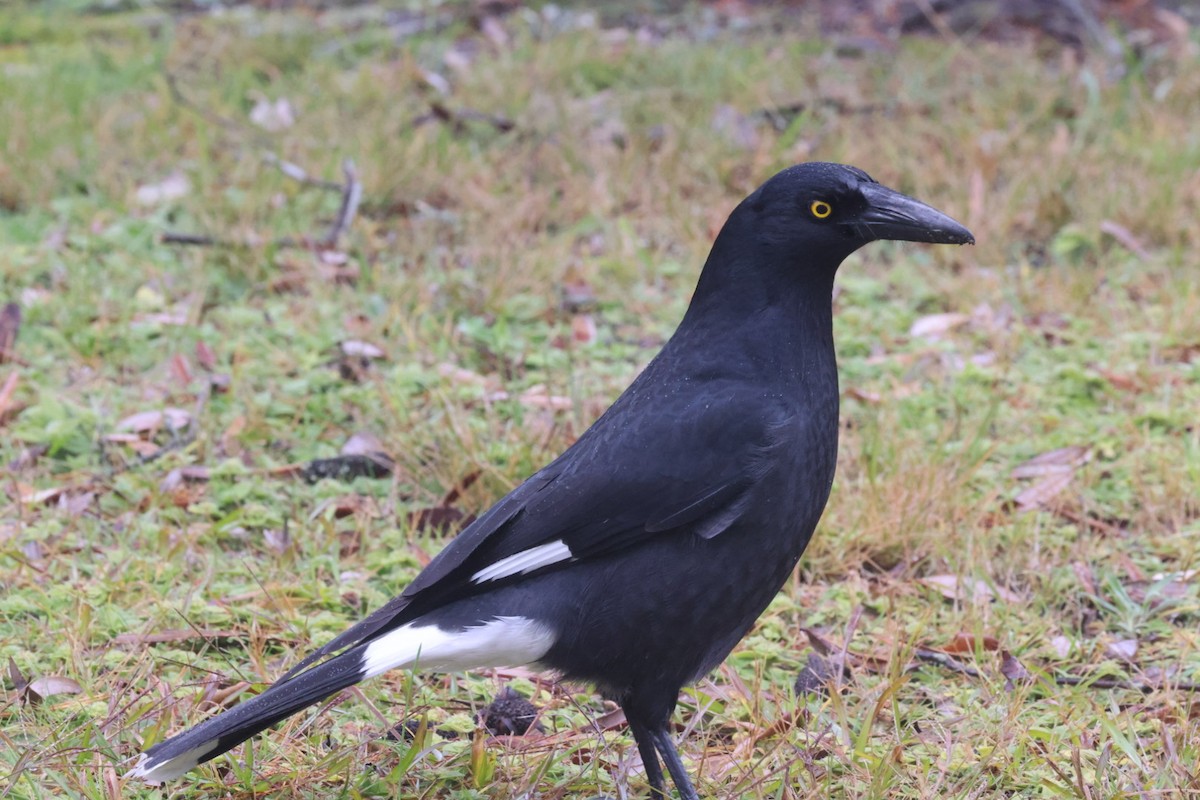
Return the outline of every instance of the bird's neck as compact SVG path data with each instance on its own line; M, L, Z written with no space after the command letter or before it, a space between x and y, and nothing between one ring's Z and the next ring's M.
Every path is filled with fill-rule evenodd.
M702 359L712 359L713 366L736 354L739 364L760 373L766 371L778 378L795 378L799 383L810 383L818 376L836 391L836 365L832 331L832 293L835 268L815 269L802 258L781 258L779 253L758 252L761 248L747 243L746 237L733 237L733 247L720 236L704 269L692 301L675 337L695 343L684 349ZM714 347L725 356L714 359Z

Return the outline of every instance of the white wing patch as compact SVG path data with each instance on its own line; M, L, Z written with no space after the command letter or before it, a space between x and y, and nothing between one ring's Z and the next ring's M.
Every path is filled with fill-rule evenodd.
M519 552L501 559L475 573L471 579L474 584L525 573L559 562L569 560L572 556L570 549L561 539Z
M550 648L557 637L547 625L524 617L501 616L476 626L460 630L445 630L435 625L409 623L369 643L363 655L363 680L396 668L409 667L438 672L464 671L484 667L521 666L537 662Z

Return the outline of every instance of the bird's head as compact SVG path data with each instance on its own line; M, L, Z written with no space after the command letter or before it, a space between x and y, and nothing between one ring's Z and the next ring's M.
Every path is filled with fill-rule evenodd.
M834 266L843 258L867 243L883 239L949 244L974 244L974 238L969 230L942 212L877 182L861 169L833 163L812 162L789 167L770 179L744 201L741 209L750 214L761 242L771 247L795 251L797 256L811 257L820 254L835 259Z

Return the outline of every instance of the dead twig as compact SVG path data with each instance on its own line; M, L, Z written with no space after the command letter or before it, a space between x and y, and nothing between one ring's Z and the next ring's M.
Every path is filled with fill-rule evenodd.
M342 200L338 214L325 239L325 243L330 250L336 248L338 241L353 222L362 197L362 185L358 178L357 170L352 159L346 158L342 164L342 168L345 181L342 188Z
M283 175L303 185L333 191L343 191L343 184L333 181L313 177L302 167L292 162L283 159L273 152L265 152L263 156L263 161L268 164L277 168Z
M442 122L450 125L455 133L461 134L466 131L468 122L481 122L489 125L499 132L508 132L517 127L513 121L501 115L488 114L471 109L452 109L437 100L429 100L430 111L412 120L411 127L416 128L431 122Z
M1200 691L1200 682L1180 681L1176 682L1164 681L1136 681L1111 678L1104 678L1090 679L1086 677L1059 675L1053 676L1053 682L1057 685L1082 686L1086 688L1109 689L1121 689L1137 691L1147 694L1162 689L1192 692Z
M164 244L170 244L188 246L211 246L234 247L248 247L249 243L241 243L232 241L222 240L205 235L168 231L161 234L160 241Z
M979 671L945 653L925 648L918 648L914 651L914 655L918 660L939 665L955 672L976 678L981 677Z
M338 213L328 232L319 237L280 237L265 243L273 247L283 249L301 249L313 251L324 251L336 249L338 242L348 229L356 216L362 198L363 188L352 159L344 160L342 166L345 182L339 183L313 178L302 168L271 153L263 155L266 162L277 167L287 176L305 185L326 189L334 188L341 192L342 198ZM262 246L263 242L251 240L235 240L206 235L172 231L165 231L159 239L163 244L240 249Z

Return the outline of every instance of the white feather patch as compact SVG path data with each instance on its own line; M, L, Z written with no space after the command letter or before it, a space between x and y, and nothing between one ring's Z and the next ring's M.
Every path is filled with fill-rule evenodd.
M161 760L155 759L143 753L135 767L129 773L130 777L139 778L147 782L156 784L179 777L199 764L201 758L209 753L217 746L218 742L214 739L203 743L172 758Z
M570 559L572 554L568 546L563 541L558 540L519 552L501 559L475 573L471 580L475 583L499 579L513 575L525 573L556 563Z
M448 631L429 624L421 626L411 623L392 631L367 645L363 658L363 679L371 678L392 669L414 667L424 670L447 672L468 670L485 667L522 666L536 662L544 656L556 639L554 632L542 623L522 617L502 616L476 626L457 631Z

